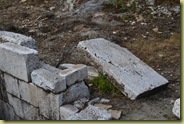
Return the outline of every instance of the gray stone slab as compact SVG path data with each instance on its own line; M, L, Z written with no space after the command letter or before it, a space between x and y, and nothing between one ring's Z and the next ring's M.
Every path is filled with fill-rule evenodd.
M7 42L8 43L4 43L0 44L0 70L1 70L11 75L27 82L30 81L30 75L33 70L38 68L40 66L39 63L38 52L35 50L22 46L20 46L16 44Z
M147 94L143 94L148 91L152 91L154 89L164 85L168 83L168 80L163 77L146 64L143 62L129 51L128 50L117 45L107 40L100 38L96 39L94 39L80 42L78 45L78 49L87 55L96 64L99 70L103 73L107 74L111 79L115 80L115 86L123 93L128 97L133 100L142 96L146 95Z
M174 115L176 115L179 119L180 117L180 98L176 100L173 107L172 111Z
M66 120L108 120L112 119L112 117L110 113L106 110L105 109L101 109L101 108L90 105L89 106L80 112L73 115L67 118Z
M0 38L5 41L10 42L23 46L33 49L37 49L36 45L36 41L31 37L28 37L24 35L16 33L5 31L0 31Z
M52 91L54 93L58 93L65 90L66 88L66 82L65 78L62 77L47 70L42 68L35 70L31 73L32 82L36 85L46 90Z

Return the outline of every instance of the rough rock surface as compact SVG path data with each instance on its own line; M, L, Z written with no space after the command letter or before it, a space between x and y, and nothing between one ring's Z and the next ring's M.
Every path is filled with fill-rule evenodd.
M163 77L160 75L150 67L143 62L129 51L128 50L117 45L107 40L100 38L96 39L94 39L80 42L78 45L78 50L82 51L94 61L97 65L99 70L104 73L108 75L111 79L115 80L115 86L123 93L128 97L133 100L137 98L141 97L148 94L144 94L145 92L150 91L161 86L163 86L168 83L168 80Z
M173 114L177 116L179 119L180 117L180 98L176 100L174 104L174 106L172 110Z
M77 113L67 118L66 120L110 120L112 118L110 113L106 110L102 109L101 108L90 105L85 109L83 110L79 113Z

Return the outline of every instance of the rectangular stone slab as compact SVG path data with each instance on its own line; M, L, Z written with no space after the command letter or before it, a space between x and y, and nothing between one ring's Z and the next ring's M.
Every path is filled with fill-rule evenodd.
M94 39L80 42L78 45L78 49L87 55L97 66L102 72L108 75L111 79L115 80L115 86L123 93L129 98L133 100L152 90L164 85L168 83L168 80L163 77L142 61L125 48L123 48L111 42L101 38L97 38L99 39Z
M30 75L33 70L39 68L39 63L38 52L35 50L22 46L12 43L7 42L5 43L0 44L0 70L1 70L11 75L27 82L31 80Z

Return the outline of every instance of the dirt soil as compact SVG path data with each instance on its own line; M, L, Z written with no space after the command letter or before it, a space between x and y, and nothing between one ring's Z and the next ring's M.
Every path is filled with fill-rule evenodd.
M110 103L113 107L113 109L122 110L121 116L119 120L179 120L172 114L172 108L175 100L180 97L180 69L181 65L180 58L180 12L174 11L169 14L167 11L161 12L162 5L167 7L165 8L171 8L175 6L180 6L180 1L178 0L173 1L165 0L161 2L157 2L155 6L158 9L154 9L145 4L145 2L140 2L138 7L121 8L113 6L105 2L88 8L82 5L91 0L75 0L74 5L62 0L0 0L0 30L3 30L15 32L31 36L37 41L38 49L41 60L56 67L63 63L81 63L89 65L81 58L77 56L76 46L81 41L94 38L104 38L128 49L143 61L149 65L159 73L169 80L169 84L167 88L156 94L148 97L132 101L127 98L123 95L107 94L103 93L93 86L90 87L91 93L91 98L95 98L97 97L110 99Z

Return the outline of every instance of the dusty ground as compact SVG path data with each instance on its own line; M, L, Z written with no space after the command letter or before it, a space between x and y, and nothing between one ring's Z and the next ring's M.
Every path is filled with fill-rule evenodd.
M102 4L99 8L93 9L89 8L90 11L83 11L86 9L81 7L83 4L90 0L79 0L74 4L74 8L63 3L63 0L0 0L0 29L24 34L32 37L36 39L41 60L54 66L58 67L59 64L66 63L81 63L88 64L81 58L76 57L76 46L78 42L83 40L102 37L125 47L162 75L169 80L169 84L167 88L156 94L148 97L133 101L129 100L123 95L104 94L93 86L91 88L92 98L99 97L110 99L110 104L112 104L114 109L122 110L122 112L120 120L178 120L171 112L175 100L180 97L180 20L180 12L174 12L170 15L160 13L159 11L153 15L149 13L153 12L142 1L139 9L132 8L126 9L116 8L108 4ZM179 0L172 1L166 0L160 2L157 0L155 7L161 5L170 8L177 5L180 5Z

